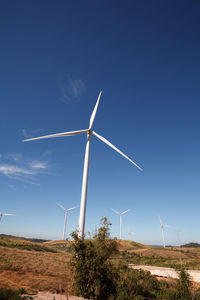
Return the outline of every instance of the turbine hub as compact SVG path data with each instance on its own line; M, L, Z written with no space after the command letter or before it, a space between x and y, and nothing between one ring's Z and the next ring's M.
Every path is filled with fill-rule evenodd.
M92 130L90 128L87 133L87 134L89 138L92 134Z

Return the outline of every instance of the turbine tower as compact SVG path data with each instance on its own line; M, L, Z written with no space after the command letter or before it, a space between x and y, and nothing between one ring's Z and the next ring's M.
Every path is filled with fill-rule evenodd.
M1 213L0 214L0 220L1 220L3 216L15 216L13 214Z
M65 211L65 217L64 226L63 235L62 239L65 240L66 228L67 218L68 212L78 207L79 206L77 206L67 209L63 206L57 202L56 203L61 209Z
M89 164L90 150L90 146L91 136L93 135L102 141L123 156L133 164L139 169L142 170L139 166L112 144L107 140L103 137L98 134L94 131L93 130L93 125L95 118L100 99L101 98L102 90L99 94L96 104L90 118L89 128L87 129L66 132L54 134L23 140L24 141L29 141L42 139L60 137L68 136L72 136L86 133L87 135L87 140L86 145L85 156L83 172L82 186L81 201L80 209L79 224L79 237L83 239L84 237L85 224L86 206L87 194L88 178Z
M166 244L165 246L164 232L164 227L170 227L166 224L163 224L162 220L161 219L159 215L158 219L159 217L160 224L162 235L163 246L165 249Z
M122 215L123 215L129 211L131 210L129 209L121 213L111 208L112 211L120 216L120 241L122 238Z

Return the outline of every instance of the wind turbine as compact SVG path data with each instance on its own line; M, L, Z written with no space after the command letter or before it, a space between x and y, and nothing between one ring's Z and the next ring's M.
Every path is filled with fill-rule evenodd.
M128 240L131 240L131 238L134 233L134 232L131 231L129 226L128 229L127 234Z
M13 214L1 213L0 214L0 220L1 220L3 216L15 216Z
M164 232L164 227L170 227L168 225L163 223L160 217L161 216L158 216L160 223L160 224L162 235L163 246L165 249L165 245Z
M85 222L86 206L87 194L88 178L89 164L90 150L90 146L91 136L93 135L95 136L123 156L133 164L139 169L142 171L142 169L134 162L106 139L95 132L93 130L93 125L95 118L100 99L102 92L101 90L100 92L97 101L90 118L89 128L87 129L66 132L48 135L24 140L25 141L29 141L42 139L60 137L68 136L72 136L85 133L87 134L87 138L85 154L85 155L82 184L81 203L80 207L79 226L79 237L83 239L84 237Z
M112 211L120 216L120 241L122 238L122 215L123 215L129 211L131 210L129 209L121 213L111 208Z
M67 209L63 206L57 202L56 203L61 209L65 211L65 217L64 226L63 235L62 239L65 240L66 228L67 218L68 212L78 207L79 206L77 206Z

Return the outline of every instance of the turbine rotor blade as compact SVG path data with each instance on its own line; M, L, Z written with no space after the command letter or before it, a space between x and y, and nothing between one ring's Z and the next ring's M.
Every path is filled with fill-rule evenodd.
M65 211L67 211L66 208L57 202L56 203L59 207Z
M102 92L103 91L100 91L96 104L91 115L90 120L89 129L91 129L93 125L97 110L99 102Z
M14 214L10 214L4 213L6 214L0 214L3 216L14 216Z
M85 133L89 130L87 129L83 130L72 131L66 132L54 134L52 134L44 136L37 137L24 140L23 141L23 142L35 140L50 138L61 137L68 136L72 136Z
M80 206L78 206L77 204L77 206L67 209L67 211L73 210L74 209Z
M125 211L120 214L122 215L128 212L129 211L131 210L129 209Z
M161 220L160 216L158 216L160 223L161 226L163 226L163 224Z
M115 213L119 215L122 215L120 213L115 210L111 208L111 210Z
M141 168L127 156L112 144L107 140L103 137L96 133L97 132L92 131L93 134L102 141L109 146L119 153L123 156L133 164L140 170L142 171L142 168Z

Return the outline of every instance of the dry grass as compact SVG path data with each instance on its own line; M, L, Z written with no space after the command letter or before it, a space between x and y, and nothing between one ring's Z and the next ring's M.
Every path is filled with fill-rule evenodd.
M15 288L13 289L24 288L31 293L33 291L66 292L72 293L72 275L69 263L71 255L69 252L70 241L53 241L42 243L34 243L26 240L2 238L4 240L0 239L0 287ZM158 261L158 266L161 258L168 263L180 264L181 263L191 269L200 269L200 249L196 248L174 248L170 247L165 249L148 246L131 241L125 241L117 240L118 248L119 252L124 252L135 253L145 260L145 258L151 258ZM28 247L25 251L22 246ZM54 249L54 253L48 251ZM124 257L124 262L126 263L126 257ZM38 252L37 247L41 247Z
M60 291L70 291L72 284L71 274L69 265L70 255L66 253L59 253L39 252L16 249L9 248L5 247L0 247L0 287L19 288L23 287L29 291L49 291L53 292Z
M120 251L125 251L134 252L135 250L139 250L143 251L147 249L152 248L151 246L146 245L132 241L128 240L116 240L117 244L117 249Z

